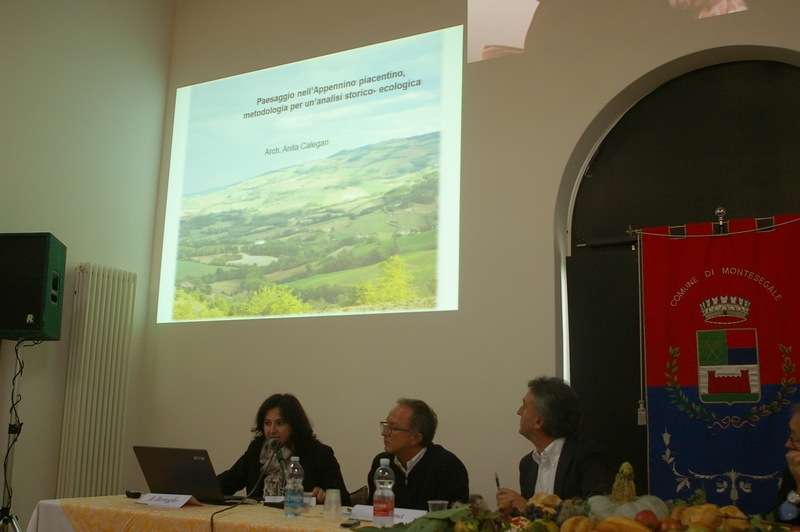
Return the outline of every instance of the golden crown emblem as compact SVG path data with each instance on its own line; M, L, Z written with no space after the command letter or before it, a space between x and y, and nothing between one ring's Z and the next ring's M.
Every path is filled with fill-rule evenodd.
M751 302L745 298L733 296L720 296L707 299L699 305L705 321L709 323L722 324L728 324L739 323L747 320L749 313Z

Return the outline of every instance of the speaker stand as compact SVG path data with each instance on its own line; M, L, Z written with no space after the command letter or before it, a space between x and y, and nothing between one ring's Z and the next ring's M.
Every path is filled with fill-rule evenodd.
M18 532L22 532L21 528L18 521L17 517L13 515L5 515L0 522L0 530ZM5 508L2 510L11 510Z
M22 338L15 346L16 362L15 372L12 381L10 416L8 428L8 442L4 466L3 505L0 509L0 530L7 531L22 532L17 517L11 513L11 506L12 490L11 486L15 444L21 431L22 425L19 419L16 406L19 401L19 382L23 367L21 355L24 341Z

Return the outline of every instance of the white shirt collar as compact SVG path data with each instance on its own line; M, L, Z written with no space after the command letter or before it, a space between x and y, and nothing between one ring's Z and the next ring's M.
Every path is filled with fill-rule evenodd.
M565 438L559 438L551 442L540 454L535 449L532 453L532 458L539 465L535 490L535 492L554 493L555 479L556 471L565 440Z
M563 448L566 437L554 439L540 454L534 449L532 454L533 458L540 466L544 461L548 460L551 462L557 462Z
M405 466L401 463L397 456L394 457L394 463L401 469L407 478L412 469L421 459L424 455L428 447L423 447L416 455L407 462Z

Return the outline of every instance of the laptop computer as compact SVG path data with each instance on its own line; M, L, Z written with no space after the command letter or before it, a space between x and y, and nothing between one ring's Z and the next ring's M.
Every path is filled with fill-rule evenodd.
M233 504L237 499L226 499L221 490L208 454L206 450L142 446L134 446L133 448L151 493L191 495L201 502L213 504Z

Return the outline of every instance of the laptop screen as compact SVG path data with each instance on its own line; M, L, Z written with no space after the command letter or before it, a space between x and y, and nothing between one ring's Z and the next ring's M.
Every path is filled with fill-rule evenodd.
M160 447L134 446L133 448L151 493L191 495L201 502L216 504L224 504L225 500L208 454L206 450Z

